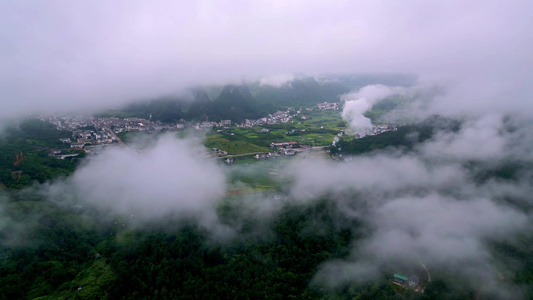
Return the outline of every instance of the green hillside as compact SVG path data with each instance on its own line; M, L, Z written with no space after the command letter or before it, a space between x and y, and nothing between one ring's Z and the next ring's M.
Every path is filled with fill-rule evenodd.
M69 146L59 142L59 138L67 138L71 137L71 132L57 130L53 124L35 119L27 119L18 124L14 124L7 128L4 135L0 140L0 183L7 188L21 188L29 185L34 181L42 182L53 179L60 175L67 175L73 172L78 163L78 159L66 159L62 160L51 157L48 155L52 149L62 149ZM23 158L19 163L15 165L17 157L22 153ZM15 172L20 172L20 179Z

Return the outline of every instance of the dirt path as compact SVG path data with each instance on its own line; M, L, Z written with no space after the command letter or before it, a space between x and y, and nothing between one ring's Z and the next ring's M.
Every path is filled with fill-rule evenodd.
M420 263L423 268L424 268L427 273L427 281L428 283L431 282L431 277L429 271L425 265L421 260Z

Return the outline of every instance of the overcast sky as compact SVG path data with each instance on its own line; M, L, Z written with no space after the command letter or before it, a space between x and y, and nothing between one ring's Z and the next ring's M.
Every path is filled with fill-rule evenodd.
M91 108L178 92L188 85L200 83L221 83L281 74L335 72L411 72L421 75L422 80L452 83L455 87L449 98L436 107L443 110L505 109L533 111L529 99L533 65L532 1L328 1L268 1L130 1L0 1L0 119L22 113L62 109Z
M339 194L355 189L376 202L365 214L375 229L354 252L366 258L367 264L379 265L383 257L399 258L408 250L431 267L455 257L459 263L472 260L480 251L483 256L475 262L476 269L485 270L493 265L483 241L501 226L501 237L530 227L530 216L510 208L504 210L496 201L515 193L525 197L531 194L530 182L475 184L461 165L465 160L500 161L502 154L531 153L531 127L504 135L504 113L517 112L533 117L533 17L533 1L454 1L405 0L401 1L285 1L178 1L0 1L0 121L30 113L102 108L138 99L147 99L181 91L189 85L232 82L263 78L263 82L276 82L295 73L317 74L327 72L355 73L368 72L397 72L418 74L421 81L415 89L424 90L424 85L443 84L448 94L438 97L429 107L435 113L480 114L457 133L440 133L419 148L417 156L391 153L364 156L342 165L319 160L299 162L293 166L295 181L290 193L297 199L332 191ZM220 167L197 158L189 143L165 137L142 153L127 149L112 151L77 171L72 180L74 188L89 201L128 214L146 213L148 217L160 217L168 211L188 212L201 210L226 192L225 177ZM204 169L215 176L203 190L187 201L197 183L204 183L205 173L189 174L189 170ZM160 179L151 173L166 174L184 184L162 187ZM105 166L128 170L127 174L108 172ZM213 224L214 209L202 218ZM105 202L104 195L113 195L119 202ZM473 218L453 219L456 212ZM351 257L341 265L358 264ZM416 216L405 207L417 207ZM169 159L159 153L178 155ZM405 234L395 234L399 227ZM470 244L461 242L470 237ZM524 145L516 147L519 139Z

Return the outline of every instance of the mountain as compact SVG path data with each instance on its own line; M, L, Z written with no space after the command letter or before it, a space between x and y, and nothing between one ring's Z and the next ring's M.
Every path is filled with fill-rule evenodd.
M332 93L325 93L321 85L312 77L304 77L306 78L295 79L286 83L279 87L268 85L262 85L259 83L252 84L253 93L256 99L263 105L268 104L275 107L278 106L313 106L320 102L329 101L338 101L332 97ZM338 90L338 94L341 94L347 90Z
M240 122L246 119L254 119L262 116L259 112L257 100L254 98L247 85L225 85L218 97L211 103L209 111L209 116L211 120L217 120L228 119L236 122Z
M246 119L257 119L275 111L289 107L310 107L322 102L337 102L343 94L350 92L371 84L382 84L394 86L411 86L415 84L417 79L415 76L403 74L363 74L341 75L325 74L317 76L300 76L279 86L275 86L262 84L258 81L239 85L232 84L223 86L204 86L191 89L194 100L175 97L170 97L135 103L115 111L111 110L100 114L102 116L137 117L148 118L152 115L152 120L158 120L164 122L175 122L181 119L206 121L205 120L217 121L225 119L229 119L235 122L240 122Z
M149 119L151 115L151 120L158 120L166 123L171 122L175 122L183 118L182 105L183 100L179 98L161 98L145 102L140 102L131 104L127 106L122 110L126 115Z
M187 112L187 119L206 120L208 116L211 103L211 101L207 93L202 89L197 89L193 102L191 103Z
M362 74L340 75L330 75L326 74L315 77L309 76L298 77L280 86L265 85L258 82L251 84L252 92L257 101L264 107L270 107L289 106L293 107L304 106L313 106L321 102L335 102L339 101L341 95L358 89L368 85L377 84L381 84L393 86L411 86L415 84L417 80L416 76L404 74Z

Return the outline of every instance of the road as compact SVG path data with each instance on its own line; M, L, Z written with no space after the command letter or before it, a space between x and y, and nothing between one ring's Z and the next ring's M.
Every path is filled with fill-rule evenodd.
M261 152L257 152L245 153L241 154L229 155L219 156L219 158L229 158L233 157L246 156L264 153L267 153L267 151L259 151ZM313 151L318 151L323 149L327 146L313 146L315 147L307 148L295 148L291 149L294 150L296 152L304 152L308 149L310 149Z
M106 126L103 127L103 128L108 131L111 135L113 137L121 144L123 144L123 142L110 128Z

